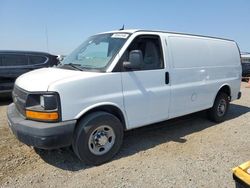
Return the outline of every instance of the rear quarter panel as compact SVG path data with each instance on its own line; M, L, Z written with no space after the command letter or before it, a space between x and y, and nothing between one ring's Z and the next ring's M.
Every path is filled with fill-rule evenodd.
M175 117L202 110L212 107L215 98L220 88L225 85L228 85L231 89L232 100L236 99L240 89L241 73L240 55L236 43L232 41L210 38L194 36L172 34L166 36L167 47L170 61L171 96L170 117Z

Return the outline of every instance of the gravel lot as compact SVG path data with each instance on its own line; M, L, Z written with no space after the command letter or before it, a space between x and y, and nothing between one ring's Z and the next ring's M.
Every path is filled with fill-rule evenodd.
M250 144L250 89L245 88L246 83L242 83L242 89L243 94L242 99L232 103L227 120L217 125L206 120L204 112L194 114L127 132L125 135L124 143L120 153L110 162L100 166L87 166L78 160L70 148L50 151L35 150L17 141L8 128L6 117L6 107L10 102L7 98L0 97L0 187L192 187L207 187L211 188L224 187L234 187L231 169L236 166L250 159L249 142Z

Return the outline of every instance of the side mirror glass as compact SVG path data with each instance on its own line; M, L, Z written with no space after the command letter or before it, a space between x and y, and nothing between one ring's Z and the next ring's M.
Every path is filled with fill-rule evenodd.
M129 61L127 62L123 62L123 66L125 69L136 70L140 69L143 62L143 59L141 50L132 50L129 54Z

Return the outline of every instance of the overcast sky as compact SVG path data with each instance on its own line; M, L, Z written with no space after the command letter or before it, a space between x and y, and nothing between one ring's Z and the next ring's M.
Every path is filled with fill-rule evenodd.
M128 0L124 1L114 0L78 0L0 0L0 50L27 50L48 51L54 54L68 54L89 36L97 33L121 28L124 23L126 28L154 29L161 30L183 32L221 37L232 39L238 43L241 50L250 52L250 0L177 0L173 1L153 0ZM48 46L47 48L46 36L48 36Z

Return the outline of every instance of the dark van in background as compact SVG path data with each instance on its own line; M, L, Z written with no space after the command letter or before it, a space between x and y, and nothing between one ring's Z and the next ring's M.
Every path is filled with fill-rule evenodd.
M29 71L45 67L51 67L58 64L59 62L57 56L42 52L19 51L1 51L0 49L0 93L7 93L12 91L14 83L17 77Z
M241 54L242 70L242 76L244 79L244 80L248 82L250 77L250 53L243 53Z

